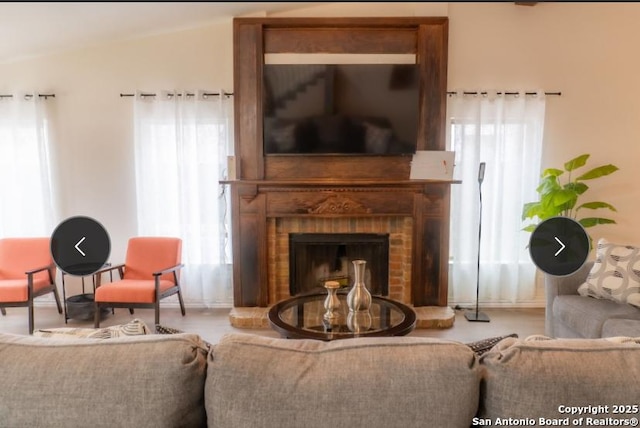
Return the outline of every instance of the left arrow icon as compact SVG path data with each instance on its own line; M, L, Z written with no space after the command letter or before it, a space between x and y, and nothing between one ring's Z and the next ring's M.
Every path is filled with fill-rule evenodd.
M78 241L74 247L83 257L87 255L79 248L79 245L87 238L85 237L84 237Z

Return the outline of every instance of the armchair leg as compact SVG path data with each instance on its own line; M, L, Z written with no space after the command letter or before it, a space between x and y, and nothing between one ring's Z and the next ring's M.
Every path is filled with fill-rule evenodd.
M185 316L186 312L185 313L185 308L180 289L179 291L177 292L182 316Z
M134 313L134 308L129 308L129 311L132 316Z
M98 303L96 301L94 304L94 328L99 328L100 324L100 308Z
M3 316L6 316L6 311L4 307L2 307L1 309L0 307L0 311Z
M57 288L54 286L53 292L59 314L62 314L63 311L59 295Z
M155 305L155 325L159 325L161 323L159 322L160 316L160 307L159 300L156 300Z
M29 330L29 334L32 335L34 330L34 309L33 302L32 298L29 302L28 307L28 318Z

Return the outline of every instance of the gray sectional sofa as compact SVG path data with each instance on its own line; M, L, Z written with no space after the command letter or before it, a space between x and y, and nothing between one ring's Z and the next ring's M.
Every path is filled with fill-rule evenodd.
M593 266L594 262L587 262L578 271L566 276L545 275L546 307L545 334L550 337L567 338L593 338L623 336L632 337L640 337L640 309L630 305L609 300L578 295L578 287L584 283Z
M598 419L599 424L611 426L611 420L637 418L640 393L640 343L608 339L528 340L507 338L479 358L463 343L419 337L361 338L330 342L279 339L245 334L231 334L209 348L198 336L187 334L133 336L103 340L95 339L68 340L0 334L0 426L5 427L237 427L463 427L500 424L504 426L540 425L540 419L573 423L579 418Z

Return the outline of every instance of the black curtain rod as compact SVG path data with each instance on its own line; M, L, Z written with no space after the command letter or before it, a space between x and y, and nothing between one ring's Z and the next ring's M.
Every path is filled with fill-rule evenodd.
M38 97L44 98L46 99L50 97L55 97L55 94L38 94ZM0 98L13 98L14 96L15 95L7 94L5 95L0 95ZM31 98L35 95L31 94L27 94L26 93L25 98Z
M463 91L462 94L465 95L487 95L490 93L486 91ZM506 91L502 92L496 92L497 95L519 95L521 92L515 92ZM557 96L561 96L563 94L560 92L544 92L545 95ZM447 94L450 95L455 95L459 93L456 91L448 91ZM525 92L524 95L537 95L537 92Z
M206 96L219 96L222 94L215 92L211 93L204 93L201 95ZM148 96L157 96L157 94L153 93L140 93L139 95L143 97ZM128 94L122 93L121 92L120 97L133 97L137 94ZM235 94L231 93L224 92L223 95L229 96L233 96ZM184 95L189 96L194 96L197 94L191 93L187 93ZM169 94L167 95L171 96L178 95L176 96L181 96L184 94Z

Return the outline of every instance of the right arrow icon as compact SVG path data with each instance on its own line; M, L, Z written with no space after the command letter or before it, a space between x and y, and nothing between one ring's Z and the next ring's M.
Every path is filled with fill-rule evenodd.
M560 254L565 248L565 245L563 243L558 237L554 237L557 242L561 245L561 248L553 255L557 257L559 253Z

